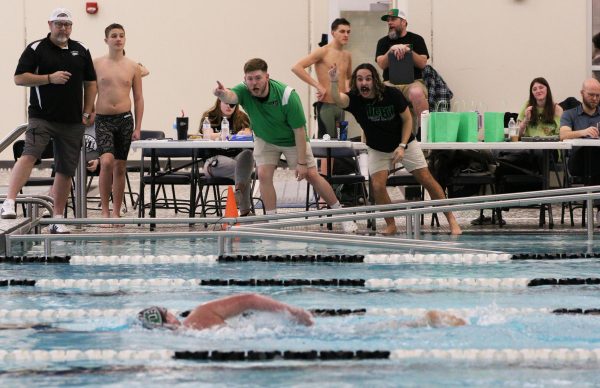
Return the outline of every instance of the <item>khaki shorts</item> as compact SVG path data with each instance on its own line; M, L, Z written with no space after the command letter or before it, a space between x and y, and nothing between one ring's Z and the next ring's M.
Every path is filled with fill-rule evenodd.
M286 147L274 145L263 140L255 136L254 143L254 158L257 166L266 165L272 165L277 166L280 160L281 154L284 154L289 168L295 170L298 158L296 146ZM316 162L311 149L310 143L306 142L306 159L307 168L316 167Z
M400 162L408 172L411 172L423 168L428 168L427 162L420 147L420 143L414 139L413 141L409 143L407 148L405 151L404 159ZM368 147L368 162L369 174L373 174L377 172L386 170L388 171L394 168L392 164L394 152L381 152Z
M85 127L82 123L58 123L36 118L30 118L28 124L25 141L25 145L22 155L32 155L39 160L51 139L53 139L55 167L55 171L62 174L70 177L74 176L78 165Z

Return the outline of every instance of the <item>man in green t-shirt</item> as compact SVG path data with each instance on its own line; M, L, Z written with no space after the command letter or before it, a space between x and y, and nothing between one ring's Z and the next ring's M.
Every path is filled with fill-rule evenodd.
M285 155L289 168L294 169L298 180L306 179L331 208L340 208L341 206L328 182L317 172L316 165L305 129L306 121L299 95L292 88L278 81L270 79L266 62L258 57L246 62L244 66L244 82L230 89L226 89L218 80L214 95L228 104L240 104L249 115L255 138L254 153L259 179L261 196L265 207L266 214L276 214L276 194L273 182L273 176L282 153ZM357 226L353 221L346 221L341 223L345 232L356 232Z

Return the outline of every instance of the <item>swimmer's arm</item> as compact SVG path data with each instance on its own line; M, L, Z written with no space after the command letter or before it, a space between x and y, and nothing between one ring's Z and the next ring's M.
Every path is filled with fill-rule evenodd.
M467 323L464 319L449 313L434 310L430 310L421 318L404 324L408 327L414 328L423 327L430 327L434 328L447 327L463 326L467 324Z
M37 331L52 332L67 332L68 330L55 327L49 324L41 323L34 323L14 324L6 323L4 324L0 324L0 330L23 330L32 329Z
M4 323L6 324L0 324L0 330L21 330L34 328L37 324L8 324Z
M206 303L196 308L184 321L184 326L196 329L204 329L223 324L226 319L239 315L250 310L277 312L284 311L289 312L299 323L308 326L313 324L312 319L309 313L302 309L291 306L277 301L268 297L256 294L242 294L221 299Z

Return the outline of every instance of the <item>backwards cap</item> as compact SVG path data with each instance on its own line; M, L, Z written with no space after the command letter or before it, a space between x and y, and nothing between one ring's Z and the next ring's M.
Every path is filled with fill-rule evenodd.
M397 17L407 20L405 12L396 8L392 8L394 9L390 9L387 14L383 15L381 18L382 21L386 21L387 23L388 17Z
M72 22L72 15L70 11L68 9L64 8L57 8L52 11L52 12L49 17L48 21L52 22L55 21L67 21Z

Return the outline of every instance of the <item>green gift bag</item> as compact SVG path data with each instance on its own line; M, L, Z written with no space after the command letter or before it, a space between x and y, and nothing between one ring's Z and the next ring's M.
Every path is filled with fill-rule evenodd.
M504 112L485 112L484 115L484 142L504 142Z
M436 142L436 131L435 120L436 116L434 113L436 112L430 112L429 116L428 127L428 135L427 133L428 138L427 141L430 142Z
M478 120L476 112L459 112L460 117L460 121L458 131L458 142L478 142Z
M453 112L432 112L430 115L430 129L431 131L430 138L432 142L456 142L458 135L458 129L460 121L460 114Z

